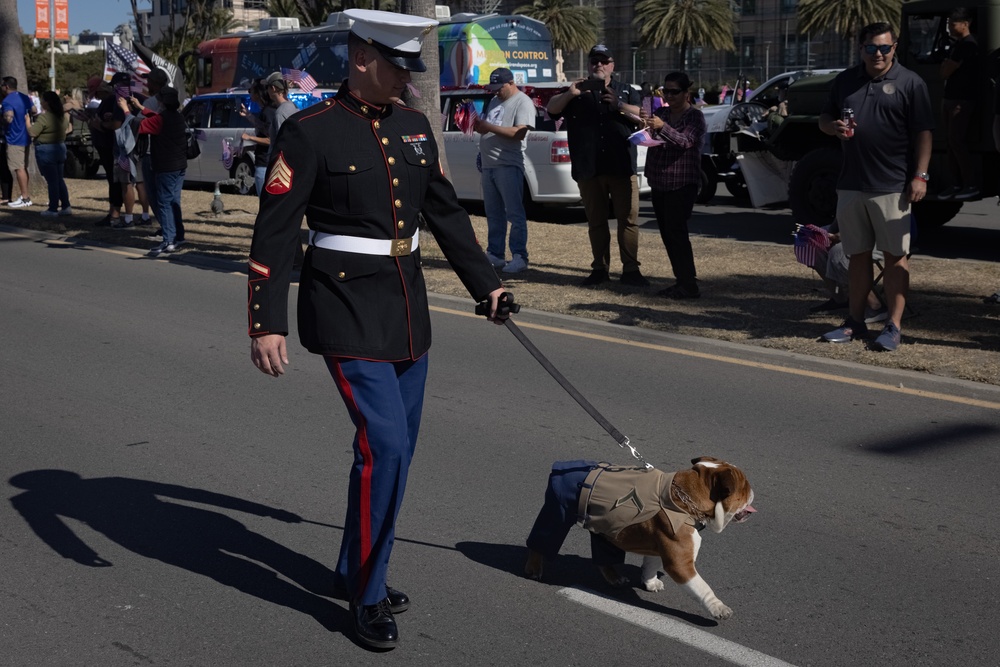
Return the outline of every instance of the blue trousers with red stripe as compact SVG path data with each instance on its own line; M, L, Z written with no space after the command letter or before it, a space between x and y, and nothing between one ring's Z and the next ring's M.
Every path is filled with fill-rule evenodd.
M374 605L386 597L386 576L394 538L395 525L405 490L409 466L414 452L420 423L427 370L427 354L415 361L380 362L331 357L326 357L328 368L333 376L356 429L354 441L354 462L351 470L345 529L336 571L353 600L363 605Z

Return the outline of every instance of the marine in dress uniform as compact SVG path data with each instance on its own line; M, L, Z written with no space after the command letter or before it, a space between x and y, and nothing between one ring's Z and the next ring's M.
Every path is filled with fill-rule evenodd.
M353 20L349 54L349 77L335 98L295 114L283 124L273 147L250 252L248 309L252 360L261 371L277 377L288 362L283 340L288 331L288 287L303 214L310 230L298 295L298 328L302 345L314 353L323 355L356 429L345 528L336 574L350 601L359 640L374 647L393 648L399 638L393 616L409 606L406 595L387 587L386 574L399 510L418 433L431 336L426 290L420 264L418 217L420 213L474 300L490 299L493 319L502 289L450 184L442 173L429 120L398 101L413 71L426 70L419 56L423 36L438 24L433 20L380 11L351 9L343 13Z

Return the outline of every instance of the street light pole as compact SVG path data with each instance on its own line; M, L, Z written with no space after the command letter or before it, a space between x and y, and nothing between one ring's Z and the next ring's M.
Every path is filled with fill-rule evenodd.
M638 46L631 46L632 54L632 84L635 85L636 83L636 55L638 50Z

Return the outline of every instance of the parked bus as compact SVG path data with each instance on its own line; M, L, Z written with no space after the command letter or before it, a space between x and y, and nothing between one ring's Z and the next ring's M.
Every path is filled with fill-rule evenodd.
M197 93L217 92L233 88L247 88L253 79L264 77L282 67L305 71L321 86L336 87L347 77L347 38L351 20L340 12L331 13L323 27L270 30L232 34L201 43L196 53L195 84ZM441 84L450 86L488 83L489 75L496 67L507 67L513 72L519 85L558 81L550 34L542 22L527 17L512 15L458 14L442 21L438 31Z

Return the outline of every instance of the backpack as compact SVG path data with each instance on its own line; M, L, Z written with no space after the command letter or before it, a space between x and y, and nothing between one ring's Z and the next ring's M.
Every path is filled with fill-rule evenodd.
M198 158L201 154L201 150L197 135L197 131L191 128L186 128L185 132L186 142L185 154L187 159L190 160Z

